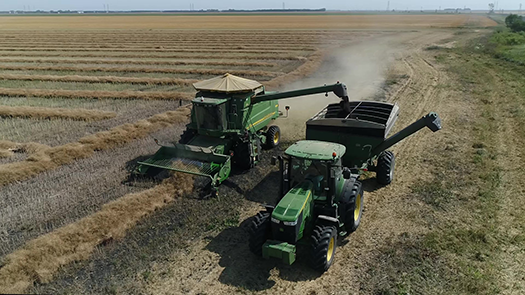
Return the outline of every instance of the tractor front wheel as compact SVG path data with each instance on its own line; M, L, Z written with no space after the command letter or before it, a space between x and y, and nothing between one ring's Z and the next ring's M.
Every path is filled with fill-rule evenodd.
M394 154L390 151L386 151L379 156L377 163L376 178L378 183L383 185L387 185L391 183L393 179L394 175L395 163L395 158Z
M262 248L265 242L270 238L271 234L270 213L265 211L261 211L254 218L250 226L249 235L250 233L249 242L249 247L251 252L258 256L262 256Z
M279 145L281 136L279 127L275 125L271 126L270 126L266 133L266 146L269 148L274 148Z
M313 268L318 271L323 272L327 271L330 267L332 265L336 249L337 239L337 229L333 226L323 226L317 225L314 230L311 237L312 242L311 253L311 264Z

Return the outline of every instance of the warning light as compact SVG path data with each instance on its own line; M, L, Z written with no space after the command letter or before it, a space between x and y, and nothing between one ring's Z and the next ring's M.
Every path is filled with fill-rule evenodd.
M337 155L336 152L333 152L332 155L334 159Z

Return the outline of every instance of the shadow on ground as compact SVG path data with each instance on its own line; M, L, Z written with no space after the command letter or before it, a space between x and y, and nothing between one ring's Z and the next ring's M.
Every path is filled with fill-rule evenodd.
M210 243L205 248L220 255L219 265L224 268L218 279L221 283L252 291L260 291L268 289L275 285L275 281L270 278L274 273L274 269L280 278L290 281L298 282L311 280L320 276L321 274L310 269L306 259L307 255L305 251L307 247L299 247L299 251L297 261L291 266L287 265L276 259L266 260L251 253L248 246L248 239L249 235L248 230L253 217L243 220L239 227L231 227L226 229L210 241Z

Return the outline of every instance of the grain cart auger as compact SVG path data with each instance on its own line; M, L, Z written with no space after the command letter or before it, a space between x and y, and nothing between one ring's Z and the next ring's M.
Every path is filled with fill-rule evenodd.
M441 129L441 121L437 113L430 113L389 138L386 137L398 116L398 106L393 104L365 101L350 102L351 112L342 112L339 104L331 104L307 122L306 140L300 141L290 146L285 152L284 157L273 158L272 163L279 162L281 178L277 206L268 206L256 215L251 224L249 246L252 252L265 258L275 257L290 265L296 260L296 247L302 243L310 246L310 261L313 268L321 272L327 271L333 261L338 237L344 237L356 230L361 221L363 206L363 188L358 176L367 169L376 171L378 181L385 185L392 181L394 165L393 153L385 151L391 146L427 126L434 132Z
M193 85L198 92L192 102L191 121L181 136L179 143L167 146L162 146L154 156L138 164L137 173L153 175L165 169L193 174L210 178L212 191L229 176L232 163L243 169L248 169L254 166L259 160L262 145L271 148L279 144L281 135L279 127L274 125L267 127L271 122L280 116L278 100L282 99L314 94L333 92L342 99L341 105L348 105L348 97L345 85L340 83L318 87L284 92L266 92L263 85L255 81L227 74L209 80L198 82Z

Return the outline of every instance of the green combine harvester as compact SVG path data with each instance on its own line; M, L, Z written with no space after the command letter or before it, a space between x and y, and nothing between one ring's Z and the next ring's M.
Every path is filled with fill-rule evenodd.
M279 144L281 135L279 127L275 125L269 126L271 122L281 116L278 100L314 94L332 92L342 99L342 104L348 104L348 98L346 86L340 83L318 87L285 92L266 92L263 85L254 81L227 74L209 80L198 82L193 85L198 92L192 102L191 121L181 136L179 143L167 146L162 146L150 159L140 162L136 172L141 175L154 176L164 169L183 172L210 178L212 194L216 192L216 187L228 178L233 164L242 169L248 169L256 165L259 160L262 147L273 148Z
M441 120L435 112L428 114L391 137L386 138L398 117L399 109L397 105L368 101L354 101L347 104L331 104L306 122L306 140L295 143L286 150L284 156L271 159L274 165L278 159L281 176L277 206L266 206L265 210L258 213L251 223L249 245L251 252L266 258L275 257L287 264L292 264L296 259L296 246L302 244L310 245L310 261L313 268L321 272L327 271L333 262L338 237L344 237L358 228L362 217L364 194L362 185L358 178L365 171L375 171L377 182L383 185L389 184L393 179L395 164L394 154L387 149L426 126L434 132L441 130Z

